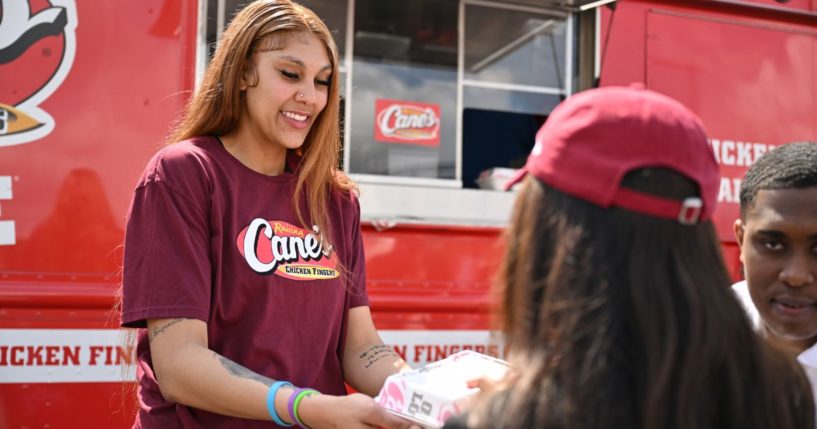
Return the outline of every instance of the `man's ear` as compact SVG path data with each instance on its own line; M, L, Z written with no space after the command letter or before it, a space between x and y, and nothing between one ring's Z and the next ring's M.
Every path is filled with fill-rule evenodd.
M742 249L745 236L745 225L742 219L737 219L733 226L734 231L736 240L739 247L740 254L739 258L740 258L741 263L744 263L744 258Z
M737 219L733 226L734 231L736 240L739 246L743 245L745 226L742 219Z

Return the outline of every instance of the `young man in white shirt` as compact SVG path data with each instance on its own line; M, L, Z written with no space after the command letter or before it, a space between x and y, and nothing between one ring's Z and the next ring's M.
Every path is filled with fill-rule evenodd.
M817 143L790 143L775 149L760 158L748 170L740 191L740 219L735 222L734 229L740 249L746 280L735 284L733 288L758 328L770 343L787 352L801 363L811 382L813 392L817 395Z

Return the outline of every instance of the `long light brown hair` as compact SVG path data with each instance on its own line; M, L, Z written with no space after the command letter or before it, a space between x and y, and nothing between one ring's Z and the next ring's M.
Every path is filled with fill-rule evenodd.
M605 209L565 194L529 176L521 190L506 237L507 248L497 290L502 309L500 319L509 345L509 358L517 371L507 382L508 387L476 407L468 426L482 428L629 429L805 429L814 427L814 408L808 383L798 365L765 345L752 329L748 318L729 288L730 284L712 222L688 226L619 209ZM680 200L697 193L695 184L669 170L653 169L647 176L635 171L623 179L626 186Z
M232 20L226 30L204 75L201 85L195 93L168 139L168 143L175 143L197 136L227 134L237 128L244 108L244 92L239 89L242 77L251 86L257 85L257 76L252 55L258 50L274 49L281 46L283 36L293 32L311 32L324 44L332 67L332 74L326 107L317 117L303 144L296 152L301 158L293 204L296 214L303 227L310 229L303 216L300 196L305 190L310 221L318 226L323 237L329 239L328 197L333 190L349 191L354 189L354 183L338 169L338 159L341 148L339 129L339 81L337 48L330 32L322 20L311 10L289 0L258 0L243 8Z
M324 44L332 67L332 74L326 106L316 119L300 149L296 153L300 158L293 205L300 222L305 228L310 229L302 216L301 194L306 191L309 214L312 223L317 224L324 238L331 241L330 222L327 214L329 197L332 190L349 191L356 189L350 179L338 169L338 157L340 153L338 63L337 49L331 34L321 19L311 10L289 0L257 0L243 8L232 20L226 29L213 57L206 70L201 85L194 93L166 140L166 144L173 144L193 137L207 135L217 136L229 133L237 128L244 108L245 93L240 90L241 79L245 78L249 86L257 85L257 76L252 56L255 51L281 48L286 35L296 32L311 32ZM123 412L126 418L135 415L137 383L125 383L122 390ZM127 330L120 343L131 348L136 342L136 330ZM122 286L116 292L112 315L120 316L122 301ZM345 274L343 264L339 268ZM123 374L128 368L122 367Z

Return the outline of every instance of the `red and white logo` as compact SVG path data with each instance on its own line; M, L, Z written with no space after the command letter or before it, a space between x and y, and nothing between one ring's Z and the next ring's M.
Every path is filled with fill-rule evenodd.
M274 274L293 280L307 280L330 279L338 277L340 273L337 269L337 255L333 252L331 244L325 243L315 225L312 232L282 221L266 220L262 218L256 218L251 221L249 225L240 232L236 240L237 248L252 270L260 274Z
M377 99L375 109L376 120L375 125L375 140L380 142L403 143L430 146L439 146L440 142L439 132L440 124L440 108L438 104L423 103L386 99Z
M75 0L0 0L0 88L0 147L27 143L47 136L54 128L54 119L39 107L61 84L70 71L75 56L77 17Z

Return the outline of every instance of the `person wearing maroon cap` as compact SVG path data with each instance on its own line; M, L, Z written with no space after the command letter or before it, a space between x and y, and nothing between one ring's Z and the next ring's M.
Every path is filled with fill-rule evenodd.
M813 392L817 393L817 209L817 144L810 142L797 142L781 146L762 156L749 168L741 185L740 198L740 218L735 222L734 229L739 246L746 280L733 285L733 289L745 307L759 332L770 342L801 364L812 383Z
M446 422L446 428L566 428L575 429L624 428L813 429L814 407L803 371L755 335L745 313L729 289L730 280L722 260L711 217L717 198L719 173L702 124L687 108L667 97L644 89L612 87L581 92L558 105L539 132L526 165L508 185L521 184L510 226L505 235L507 247L498 284L502 326L514 371L496 386L482 382L483 391L466 414Z

